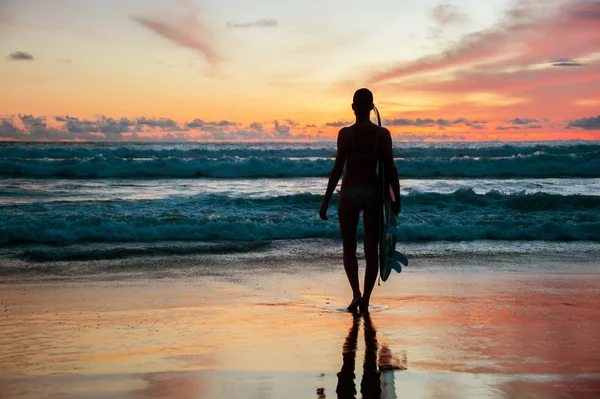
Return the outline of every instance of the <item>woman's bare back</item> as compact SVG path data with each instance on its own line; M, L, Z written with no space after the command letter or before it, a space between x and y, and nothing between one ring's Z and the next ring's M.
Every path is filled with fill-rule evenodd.
M361 187L376 189L378 183L377 174L377 165L379 160L384 158L387 154L391 155L391 137L388 141L385 136L389 137L389 131L374 124L369 121L368 123L357 123L340 131L338 145L338 149L344 152L346 170L345 171L341 187L342 191ZM389 159L388 162L393 162L393 159Z

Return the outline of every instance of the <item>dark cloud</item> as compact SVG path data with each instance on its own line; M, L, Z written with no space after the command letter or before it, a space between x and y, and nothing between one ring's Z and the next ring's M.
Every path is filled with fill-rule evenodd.
M528 118L515 118L513 119L505 122L515 125L524 125L540 122L536 119Z
M63 124L61 129L54 129L52 134L64 135L64 133L70 134L72 138L76 138L85 140L96 139L102 137L111 141L121 141L128 135L145 130L143 126L135 121L126 118L116 119L104 116L100 116L94 120L89 120L66 116L55 116L54 120Z
M458 125L462 125L471 126L475 124L484 124L488 121L470 121L464 118L451 119L445 119L441 118L437 119L425 118L410 119L402 118L397 119L392 119L384 120L384 124L388 126L406 126L429 127L439 126L440 127L449 127Z
M24 115L19 115L19 118L24 125L28 127L35 127L33 128L41 127L45 127L47 126L46 121L44 117L35 117L32 115L22 114Z
M404 118L400 118L396 119L392 119L384 120L384 125L391 126L411 126L428 127L435 126L435 120L431 119L424 119L418 118L413 120Z
M466 14L460 11L458 7L452 4L445 3L437 6L431 10L431 15L434 20L440 25L446 25L457 24L466 22L468 18Z
M216 128L222 128L233 127L238 126L238 123L225 120L219 121L205 121L200 119L196 119L191 122L185 124L185 127L189 129L195 129L200 130L207 129L205 130Z
M217 126L222 127L230 127L237 126L238 124L238 123L225 120L222 120L218 122L210 122L213 123Z
M159 128L163 130L170 131L177 131L182 130L177 122L172 119L168 118L163 118L159 119L149 118L142 117L137 119L137 124L143 126L147 126L153 128Z
M102 116L92 119L84 119L68 116L56 116L52 118L50 127L48 118L29 115L18 115L0 118L0 138L11 140L53 141L68 140L99 141L142 141L177 142L203 140L226 140L231 141L249 139L260 140L278 138L283 140L297 138L299 136L286 135L286 127L289 133L289 126L276 125L278 132L277 137L273 133L249 128L245 129L239 123L225 120L217 121L204 121L197 119L181 126L171 118L155 118L141 117L133 119L124 118L118 119Z
M325 126L330 127L343 127L347 126L352 125L352 122L350 121L338 121L334 122L327 122L325 125Z
M562 62L560 63L556 63L552 64L552 66L559 67L566 66L568 67L573 66L577 67L580 66L584 66L585 64L577 62Z
M113 118L101 115L91 119L82 119L70 116L38 117L31 115L15 115L0 118L0 139L7 140L49 141L75 140L97 142L107 141L126 142L154 141L159 142L212 141L263 140L286 141L302 140L311 138L333 140L331 137L323 137L324 131L315 132L316 125L301 125L291 120L282 121L278 120L265 124L257 122L246 125L226 120L216 121L205 121L201 119L195 119L190 122L181 124L170 118L151 118L147 117L131 118ZM399 137L406 141L441 140L463 140L464 136L432 133L402 133ZM434 120L416 119L420 123L443 123L447 120ZM448 121L459 123L466 123L462 118Z
M75 118L66 117L64 120L61 118L57 118L56 117L57 121L64 122L63 128L71 133L85 133L93 131L98 131L95 122L90 121L86 120L82 120Z
M522 130L522 127L518 126L496 126L495 130L504 130L502 131L509 130Z
M262 18L255 21L242 23L238 23L228 22L227 24L227 28L235 29L238 28L273 28L278 26L278 20L271 18Z
M463 124L470 127L484 125L490 122L487 120L468 120L464 118L457 118L459 119L455 119L453 123L454 125Z
M194 119L193 121L186 124L186 127L190 129L200 129L204 127L205 126L205 122L203 120L199 119Z
M552 63L556 63L569 62L573 62L574 60L570 58L559 58L552 61L550 62Z
M274 120L274 131L278 137L290 137L291 135L291 129L289 125L281 125L278 120Z
M600 130L600 114L596 117L583 118L571 121L567 124L567 127L572 128L581 128L585 130Z
M585 64L570 58L560 58L552 61L551 60L552 66L585 66Z
M17 137L22 135L23 131L15 126L15 125L10 119L6 118L2 118L2 122L0 124L0 138L4 137L5 138Z
M13 61L33 61L34 59L33 55L29 53L25 52L18 51L10 54L7 58L8 60Z
M539 124L528 124L530 125L522 126L498 126L497 125L496 130L522 130L537 129L541 129L543 126Z
M16 128L15 121L19 121L23 125L23 129L19 129L20 133L11 138L22 139L36 141L48 141L64 139L76 139L66 131L48 127L45 117L35 117L31 115L18 115L17 117L13 117L12 123Z

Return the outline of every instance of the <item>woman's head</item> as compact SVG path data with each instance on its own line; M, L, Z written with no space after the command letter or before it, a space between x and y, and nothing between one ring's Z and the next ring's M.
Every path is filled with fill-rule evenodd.
M373 110L374 106L373 101L373 95L371 91L365 88L361 88L354 93L353 100L352 108L357 116L369 115L371 110Z

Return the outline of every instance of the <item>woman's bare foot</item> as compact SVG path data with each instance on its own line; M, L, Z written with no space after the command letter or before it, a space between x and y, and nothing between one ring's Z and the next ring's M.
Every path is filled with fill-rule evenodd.
M359 312L362 314L369 314L369 301L364 299L361 299L359 303Z
M354 298L350 304L347 308L348 311L352 313L356 313L358 311L359 307L361 304L361 299L359 296L358 298Z

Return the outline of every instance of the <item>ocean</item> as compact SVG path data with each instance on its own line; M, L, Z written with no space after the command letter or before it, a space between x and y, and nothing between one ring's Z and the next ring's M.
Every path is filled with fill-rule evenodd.
M172 144L86 143L0 143L0 274L29 273L56 273L58 269L47 264L64 265L67 274L77 262L87 262L86 272L93 272L93 262L110 259L198 257L245 258L268 257L342 257L336 209L337 195L332 199L327 223L319 219L318 211L335 155L335 143L176 143ZM575 142L479 143L394 143L394 154L401 179L402 211L399 221L400 247L412 260L451 253L497 253L600 252L600 142Z

